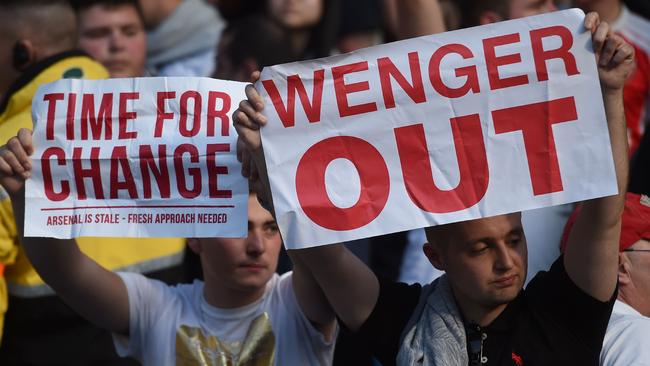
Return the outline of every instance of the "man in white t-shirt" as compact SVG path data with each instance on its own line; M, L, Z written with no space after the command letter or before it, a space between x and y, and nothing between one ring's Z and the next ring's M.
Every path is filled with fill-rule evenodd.
M631 193L627 193L624 210L621 219L621 232L619 244L618 293L604 339L600 357L600 365L607 366L650 366L650 298L650 200L648 196ZM569 218L562 237L561 247L562 253L567 245L569 233L578 214L579 208Z
M337 326L334 313L311 274L297 267L295 272L279 276L274 273L282 240L271 213L262 208L253 194L248 197L248 238L231 239L221 238L190 239L189 246L200 255L205 280L173 287L134 273L114 273L100 266L80 251L74 240L22 237L24 217L24 179L29 176L31 168L30 155L33 151L31 131L23 129L0 150L0 183L10 195L22 243L30 260L42 278L75 310L92 322L112 332L118 353L122 356L133 356L147 366L196 364L217 365L329 365L332 361Z
M129 336L116 333L114 339L119 356L132 356L145 364L156 365L191 363L205 359L209 365L225 365L248 364L252 359L258 365L280 365L330 365L332 360L334 347L334 324L332 319L319 327L312 324L302 311L299 302L295 288L297 280L292 272L279 276L275 272L281 241L277 226L271 214L260 206L255 195L251 193L248 203L249 217L248 222L249 234L246 239L209 238L188 240L190 248L201 256L205 283L197 280L192 284L171 287L161 282L150 280L141 275L130 273L118 273L126 286L129 302Z

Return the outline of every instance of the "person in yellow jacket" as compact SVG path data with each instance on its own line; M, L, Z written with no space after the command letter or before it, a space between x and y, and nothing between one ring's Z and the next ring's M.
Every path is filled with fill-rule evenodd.
M92 364L101 362L112 364L130 364L115 355L109 333L97 329L72 312L39 277L19 245L11 203L6 193L0 189L0 364ZM2 145L21 128L32 128L31 101L39 86L63 78L79 78L98 79L110 77L105 68L82 52L74 50L76 43L76 22L74 13L67 0L2 0L0 6L0 142ZM79 238L77 242L82 251L107 269L158 274L159 279L176 282L180 279L180 271L185 241L180 239Z

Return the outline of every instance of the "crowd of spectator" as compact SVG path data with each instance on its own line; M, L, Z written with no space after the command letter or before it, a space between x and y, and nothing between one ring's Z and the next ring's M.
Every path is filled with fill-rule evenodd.
M0 4L0 155L0 365L129 365L133 364L278 365L529 365L644 365L650 362L650 127L650 7L647 0L213 0L2 0ZM33 149L31 103L38 86L63 78L206 77L247 82L254 81L263 67L345 53L388 42L535 15L574 7L589 13L584 24L594 35L594 41L615 48L620 55L599 71L621 193L614 197L461 223L398 233L302 251L284 251L273 215L259 203L270 201L263 192L250 192L247 239L202 238L138 239L116 238L81 238L69 240L24 237L24 183L32 166L26 160ZM237 132L248 131L255 121L259 95L249 87L248 98L234 116ZM490 265L466 258L455 242L478 237L491 239L472 244L472 250L489 252ZM241 139L253 158L261 154L260 142L247 133ZM495 295L482 280L496 275L505 290ZM258 266L254 276L243 278L233 266Z

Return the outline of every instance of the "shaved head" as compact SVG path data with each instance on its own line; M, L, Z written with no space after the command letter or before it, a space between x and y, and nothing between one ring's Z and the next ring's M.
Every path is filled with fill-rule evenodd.
M68 1L46 0L2 0L0 4L0 24L1 36L13 43L20 40L28 40L46 57L52 54L73 49L76 43L76 19L73 10Z
M423 250L428 259L437 269L445 271L456 300L464 316L471 321L483 325L490 324L484 317L485 311L504 307L517 296L525 283L527 264L527 248L520 213L514 213L426 228L428 243L424 245Z

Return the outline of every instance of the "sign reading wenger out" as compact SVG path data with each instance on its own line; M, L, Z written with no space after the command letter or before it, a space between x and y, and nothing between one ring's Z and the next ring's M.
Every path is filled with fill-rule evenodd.
M248 183L241 175L241 167L236 158L236 133L232 125L231 114L245 96L243 83L202 78L137 78L102 80L63 80L41 87L33 101L34 136L33 173L26 186L26 210L25 235L30 236L49 236L63 238L86 236L142 237L244 237L247 233Z
M401 41L327 58L266 68L255 87L263 97L268 124L261 133L277 219L287 248L298 248L327 244L394 232L590 199L617 193L617 189L608 132L590 33L583 26L584 13L577 9Z

